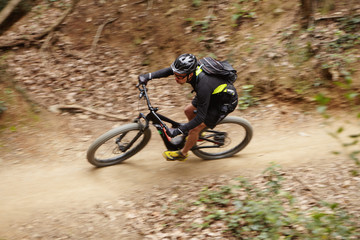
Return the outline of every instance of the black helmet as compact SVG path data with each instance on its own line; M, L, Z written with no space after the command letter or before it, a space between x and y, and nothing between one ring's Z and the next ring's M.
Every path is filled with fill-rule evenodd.
M174 73L183 74L189 74L195 71L197 67L197 60L195 56L191 54L182 54L172 63L171 67Z

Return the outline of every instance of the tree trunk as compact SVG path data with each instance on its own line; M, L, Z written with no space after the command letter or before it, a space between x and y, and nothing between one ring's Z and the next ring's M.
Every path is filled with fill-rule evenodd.
M302 27L307 28L311 22L312 21L313 13L313 2L316 0L300 0L301 2L301 10L302 22L301 20Z
M0 25L2 24L15 8L21 1L22 0L11 0L6 6L0 13Z

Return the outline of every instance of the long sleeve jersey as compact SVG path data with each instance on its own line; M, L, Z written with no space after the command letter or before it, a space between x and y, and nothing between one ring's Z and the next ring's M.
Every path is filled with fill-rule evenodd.
M230 84L226 80L212 76L206 74L202 72L197 76L193 76L189 83L190 83L194 90L196 94L195 98L197 98L197 112L196 117L187 123L182 125L179 129L185 133L201 124L205 120L208 109L211 104L219 104L220 99L217 98L217 94L213 94L215 89L220 85L225 84ZM171 67L168 67L149 74L151 79L162 78L167 77L174 74L174 73Z

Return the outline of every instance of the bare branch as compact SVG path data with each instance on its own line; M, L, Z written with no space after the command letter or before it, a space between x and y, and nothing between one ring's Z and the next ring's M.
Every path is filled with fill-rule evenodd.
M15 8L21 1L22 0L11 0L6 6L0 13L0 25L4 22L11 13Z

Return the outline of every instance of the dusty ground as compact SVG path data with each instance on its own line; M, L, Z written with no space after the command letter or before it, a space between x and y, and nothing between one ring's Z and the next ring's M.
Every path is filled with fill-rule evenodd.
M182 198L174 193L184 191L192 194L214 181L223 181L238 176L254 177L263 171L272 162L276 162L284 168L299 174L306 173L304 180L316 189L316 184L329 187L329 181L326 177L330 173L335 175L332 190L324 196L348 205L355 211L360 210L357 200L359 192L352 189L359 187L360 179L352 176L348 172L353 166L342 157L329 152L340 147L338 143L326 133L330 128L317 115L302 112L290 107L271 104L242 113L238 111L234 114L247 118L254 127L255 135L249 146L234 157L217 161L204 161L192 155L186 163L166 162L161 155L164 148L155 130L149 145L138 154L119 165L95 170L84 158L88 146L99 134L119 123L102 120L81 119L84 117L64 115L57 116L47 113L40 114L40 121L21 127L16 131L9 132L4 136L6 141L1 159L0 176L1 180L0 185L1 192L0 207L2 214L0 221L0 238L7 239L115 239L144 239L147 228L141 227L144 232L138 232L137 223L141 219L146 223L146 215L140 211L150 211L154 206L150 203L156 200L165 201L169 198ZM179 113L174 113L170 116L179 117ZM336 178L336 171L342 174ZM206 238L206 233L198 236Z

